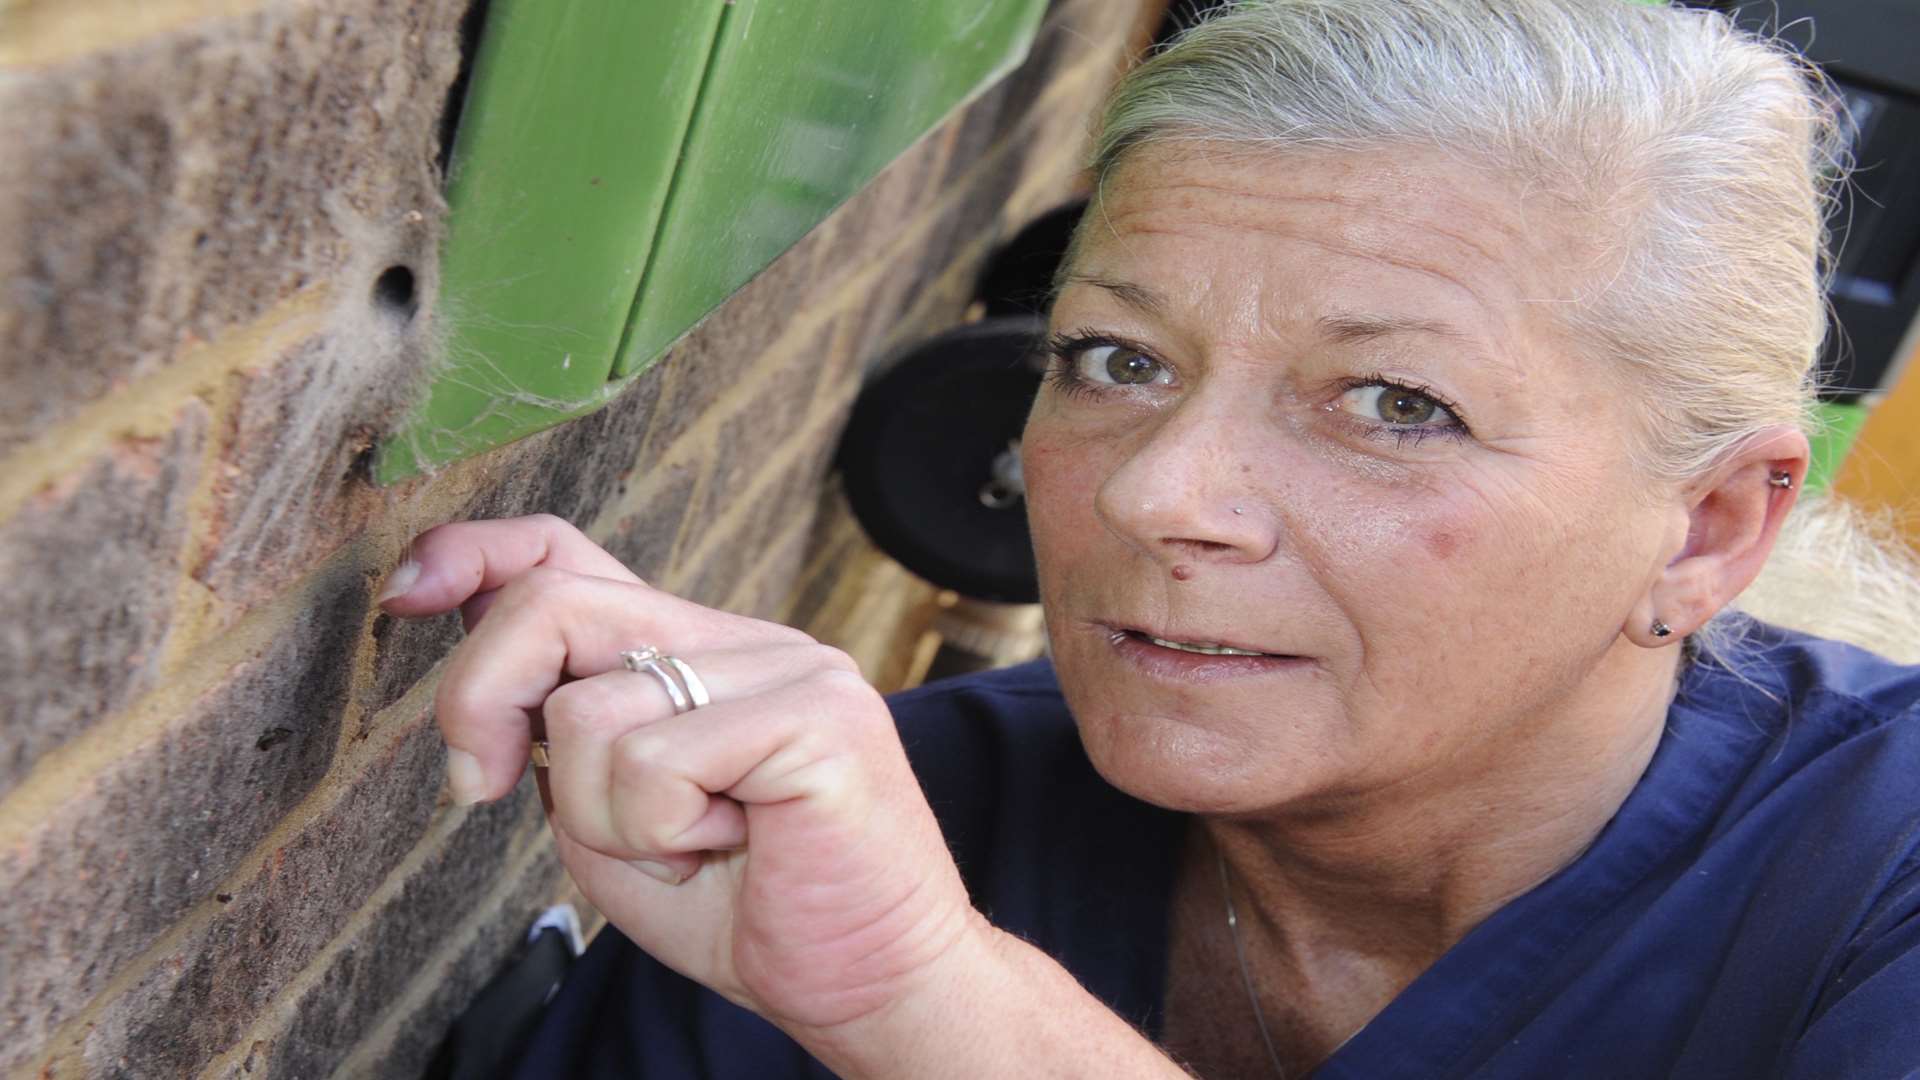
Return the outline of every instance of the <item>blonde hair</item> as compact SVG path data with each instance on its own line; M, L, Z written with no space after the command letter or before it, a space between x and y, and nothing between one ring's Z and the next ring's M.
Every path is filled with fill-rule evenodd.
M1826 211L1845 170L1842 112L1825 77L1790 50L1737 28L1717 12L1610 0L1247 0L1194 28L1128 75L1111 95L1095 148L1094 173L1103 186L1130 152L1144 145L1186 141L1222 142L1287 152L1423 145L1516 177L1594 219L1603 249L1599 286L1563 312L1575 335L1632 372L1645 408L1634 461L1654 481L1681 485L1710 471L1756 432L1785 423L1812 430L1817 359L1828 324ZM1851 640L1906 662L1920 661L1920 578L1909 550L1879 541L1838 501L1803 497L1761 578L1736 605L1793 628ZM1733 641L1724 617L1695 637L1709 655Z

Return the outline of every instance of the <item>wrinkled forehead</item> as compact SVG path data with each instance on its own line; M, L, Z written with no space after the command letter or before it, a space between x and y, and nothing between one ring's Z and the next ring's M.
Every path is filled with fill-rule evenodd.
M1346 307L1385 299L1477 322L1477 330L1490 336L1556 331L1556 308L1581 302L1582 262L1596 263L1594 238L1583 234L1569 209L1483 167L1420 148L1276 153L1215 143L1151 145L1132 152L1110 176L1082 224L1061 279L1063 286L1090 275L1137 279L1173 300L1240 311Z

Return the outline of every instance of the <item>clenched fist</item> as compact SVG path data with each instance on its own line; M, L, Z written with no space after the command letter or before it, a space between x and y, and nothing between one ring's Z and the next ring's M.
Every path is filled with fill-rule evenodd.
M512 788L528 761L531 738L545 738L551 763L542 784L560 854L579 886L621 931L667 965L788 1028L827 1029L857 1021L919 990L944 955L986 926L974 910L906 759L887 708L847 656L790 628L704 608L650 587L568 524L552 516L444 525L420 536L383 605L396 616L426 616L461 607L470 633L445 670L435 703L457 796L470 801L498 797ZM711 704L679 713L656 676L623 668L621 653L650 645L688 664L711 695Z

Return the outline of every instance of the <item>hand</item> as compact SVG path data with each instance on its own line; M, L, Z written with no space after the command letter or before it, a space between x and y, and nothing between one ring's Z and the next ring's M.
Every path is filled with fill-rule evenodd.
M470 633L447 666L435 701L457 797L494 799L511 790L527 763L531 738L544 730L552 763L542 786L560 856L584 893L635 943L671 967L793 1031L854 1025L928 987L941 960L992 933L971 904L902 750L887 707L849 658L791 628L706 609L651 588L570 525L545 517L442 525L415 540L412 562L395 574L382 605L395 615L417 618L461 607ZM712 704L678 715L652 675L624 670L619 653L647 645L684 660L707 685Z

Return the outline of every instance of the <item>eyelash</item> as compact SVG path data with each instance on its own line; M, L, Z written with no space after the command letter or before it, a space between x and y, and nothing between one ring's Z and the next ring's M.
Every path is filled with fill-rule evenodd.
M1073 360L1081 353L1093 348L1114 347L1136 352L1166 366L1150 350L1121 338L1088 330L1049 333L1041 348L1049 360L1044 376L1045 381L1071 398L1099 398L1115 391L1080 377ZM1471 434L1470 427L1458 406L1430 386L1386 377L1383 373L1341 380L1338 385L1342 394L1361 388L1375 386L1414 393L1431 401L1445 410L1455 422L1444 426L1414 426L1381 424L1358 421L1361 436L1372 439L1393 438L1396 447L1421 444L1431 437L1464 438Z
M1389 378L1380 373L1342 381L1339 385L1343 394L1359 388L1376 386L1394 390L1407 391L1427 399L1443 409L1452 417L1453 423L1443 426L1420 426L1368 424L1362 434L1368 438L1395 438L1395 446L1419 445L1429 438L1439 436L1456 439L1470 436L1471 429L1458 406L1428 385Z
M1088 330L1069 332L1056 332L1048 335L1043 345L1043 351L1050 361L1043 376L1048 384L1057 388L1071 398L1097 398L1113 391L1108 388L1091 382L1080 376L1073 361L1079 354L1094 348L1113 347L1135 352L1161 363L1149 350L1122 339Z

